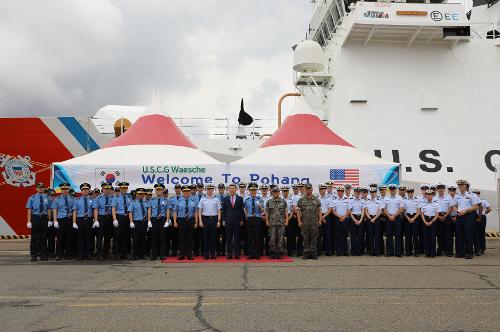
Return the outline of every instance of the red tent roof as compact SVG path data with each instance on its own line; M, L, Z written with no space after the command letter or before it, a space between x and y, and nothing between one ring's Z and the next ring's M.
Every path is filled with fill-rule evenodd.
M163 115L155 114L151 115L146 115L141 117L124 133L110 142L106 147L133 145L167 145L182 146L192 148L197 148L183 133L177 126L171 118Z
M277 131L267 140L260 147L265 147L281 145L302 144L315 144L336 145L352 147L352 145L329 129L317 116L310 114L297 114L286 117L286 119Z

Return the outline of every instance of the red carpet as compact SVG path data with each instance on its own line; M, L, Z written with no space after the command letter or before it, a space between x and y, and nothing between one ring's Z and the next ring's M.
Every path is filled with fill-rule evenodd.
M271 259L267 256L261 256L260 260L254 259L248 259L247 256L241 256L240 260L232 259L228 260L225 256L217 256L216 259L210 259L206 260L201 256L196 256L191 260L185 259L179 260L175 257L169 257L161 263L277 263L294 262L293 258L287 256L283 256L282 259Z

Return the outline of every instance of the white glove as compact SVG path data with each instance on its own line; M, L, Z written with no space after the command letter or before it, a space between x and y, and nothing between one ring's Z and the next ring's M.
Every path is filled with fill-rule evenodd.
M52 221L48 221L48 227L52 227L53 226L53 222Z
M92 228L99 228L99 223L96 219L96 222L95 220L92 226Z
M226 222L224 221L222 221L222 225L225 227L226 226Z
M74 229L78 229L78 225L75 223L73 223L73 227Z
M58 229L59 227L59 225L57 221L53 221L55 222L53 224L54 228Z
M165 227L169 227L173 224L172 223L170 219L168 220L167 220L166 224L165 222Z
M28 222L27 224L27 228L30 229L32 228L32 226L31 222Z
M118 227L119 225L118 221L116 219L115 221L114 219L113 224L114 227Z
M148 229L151 228L152 228L152 222L150 221L148 221Z
M130 228L133 229L135 228L135 224L134 223L130 223Z

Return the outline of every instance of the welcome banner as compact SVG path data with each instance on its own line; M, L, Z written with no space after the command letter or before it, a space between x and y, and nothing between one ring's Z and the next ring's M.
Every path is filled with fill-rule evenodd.
M104 168L97 165L65 165L54 163L52 170L52 185L55 189L63 182L68 182L75 191L79 191L79 185L85 181L95 187L100 187L103 181L115 186L118 182L125 181L130 183L130 188L144 187L148 188L157 183L164 184L167 188L171 188L177 184L186 185L201 183L226 184L245 182L255 182L259 184L291 185L300 182L308 182L316 185L331 180L337 185L350 184L354 186L360 185L365 186L371 183L388 184L393 183L398 185L400 180L399 171L399 166L373 165L303 165L263 166L259 167L243 165L229 165L225 164L219 165L180 165L175 163L162 165L108 165Z

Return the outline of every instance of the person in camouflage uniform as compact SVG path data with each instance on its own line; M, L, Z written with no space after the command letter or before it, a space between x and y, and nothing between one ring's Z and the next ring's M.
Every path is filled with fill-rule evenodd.
M288 216L287 203L283 198L279 197L280 191L278 187L274 187L272 190L272 198L267 201L266 206L266 224L269 228L270 244L270 251L273 253L271 259L282 259L283 247L285 231L285 227L287 224Z
M306 191L306 194L300 198L297 204L298 214L298 223L302 230L304 247L304 254L303 259L317 259L317 240L319 232L319 227L321 223L321 204L318 198L312 194L312 185L308 183L305 187Z

